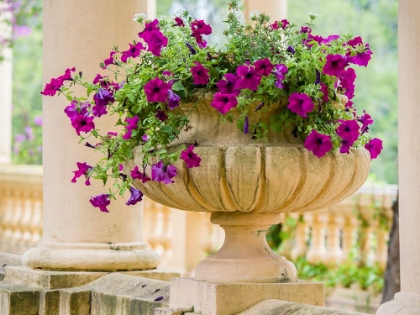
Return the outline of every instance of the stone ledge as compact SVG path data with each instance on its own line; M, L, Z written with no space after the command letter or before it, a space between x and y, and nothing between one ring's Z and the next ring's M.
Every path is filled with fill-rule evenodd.
M320 283L313 283L305 281L301 281L286 283L247 283L243 282L231 283L215 283L197 280L190 278L178 278L171 280L171 293L169 309L173 309L194 307L194 312L200 313L204 315L229 315L239 313L262 301L269 299L274 299L320 306L324 306L324 285ZM163 309L161 314L166 314Z
M284 314L293 315L368 315L365 313L353 312L321 307L298 303L270 299L259 303L247 310L236 315L280 315Z

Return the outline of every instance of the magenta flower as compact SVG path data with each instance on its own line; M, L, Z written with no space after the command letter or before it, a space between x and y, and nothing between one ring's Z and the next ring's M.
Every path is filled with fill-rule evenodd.
M150 22L145 24L145 27L143 31L138 34L139 37L145 39L143 38L148 36L147 34L151 32L160 30L159 25L158 27L159 21L156 19Z
M217 86L220 92L224 94L231 94L238 95L240 91L239 90L236 85L236 83L239 79L238 77L233 74L229 73L225 74L224 79L220 80L217 84Z
M139 117L137 116L135 116L131 118L129 117L128 116L125 120L125 122L129 124L126 127L127 130L126 133L121 137L126 140L131 139L132 133L133 130L137 129L138 125Z
M323 73L329 75L339 77L342 72L347 65L348 64L347 59L345 56L338 54L331 54L326 56L326 63L323 68Z
M348 51L346 55L348 57L348 61L354 64L361 66L367 67L368 64L371 58L372 52L370 49L369 44L364 45L366 48L364 52L357 52L355 56L351 56L351 51ZM355 48L360 45L363 45L363 42L360 36L358 36L353 39L348 41L348 45L353 46L351 47Z
M101 212L105 212L108 213L109 211L107 208L107 207L110 203L109 194L101 194L93 197L89 200L92 205L92 206L97 207L99 208Z
M377 138L372 138L365 146L365 148L369 151L371 158L371 159L375 159L381 152L383 148L382 144L382 140L381 140Z
M315 130L312 130L312 131L305 140L304 145L306 149L313 152L313 154L319 158L323 156L328 152L332 150L332 147L331 136L325 135L320 133Z
M241 89L243 89L248 88L248 89L256 91L261 81L261 76L257 74L256 70L253 66L242 65L237 67L236 73L240 78L237 82L237 86Z
M96 117L100 117L105 114L107 113L106 106L109 104L114 102L115 100L112 92L106 89L101 88L94 94L93 98L95 105L92 109L92 114Z
M329 96L327 84L326 86L324 83L320 82L321 87L320 90L323 94L323 95L322 99L324 103L327 103L329 100Z
M299 93L295 92L290 95L288 99L289 103L287 107L288 107L288 109L302 117L307 118L306 114L312 111L314 107L314 104L311 98L307 95L303 93Z
M122 51L121 60L122 62L126 63L128 59L128 58L132 57L133 58L138 57L140 54L141 50L144 50L144 47L141 42L139 42L134 45L130 43L129 44L130 48L128 50L124 51Z
M268 76L271 72L274 66L268 58L264 58L259 60L254 63L255 69L257 74L261 76Z
M342 71L339 77L340 85L346 91L345 95L351 100L354 96L354 92L355 86L354 81L355 83L356 75L355 71L352 67Z
M276 79L275 85L277 88L282 89L284 88L282 81L284 80L285 75L288 71L288 69L286 65L282 64L278 64L276 65L275 66L275 71L274 69L271 73L276 76L277 80Z
M101 67L102 69L106 69L108 65L116 64L115 59L114 61L114 56L116 53L115 51L111 51L109 57L110 58L105 59L102 66Z
M340 36L338 35L329 35L327 38L323 38L321 42L321 44L323 44L327 45L332 41L340 38Z
M79 104L79 102L75 100L73 100L70 104L70 105L65 108L64 111L71 121L75 115L79 113L85 116L87 116L89 115L88 108L90 107L90 103L88 102L84 102Z
M96 117L92 116L86 116L80 113L76 113L71 120L71 123L73 127L76 131L77 135L80 135L80 132L85 132L85 133L89 132L96 127L93 121L93 119Z
M156 78L151 80L147 83L144 86L144 90L146 94L147 100L149 102L166 102L168 98L168 92L170 89L170 85L157 77Z
M94 79L92 83L94 84L101 83L102 88L103 87L107 87L106 86L102 86L102 82L104 82L104 79L108 77L109 76L103 76L99 74L97 74Z
M152 180L154 180L158 182L162 182L165 184L169 184L175 182L170 179L174 178L177 174L177 171L174 165L163 165L165 164L161 161L151 166L153 167L152 168Z
M76 181L79 177L84 176L86 177L85 185L90 185L90 178L88 175L88 173L94 168L85 162L83 163L77 162L76 165L77 163L78 170L74 171L73 170L74 176L71 181L71 182L76 183Z
M238 103L238 101L235 95L233 94L223 94L219 92L214 95L214 96L213 100L210 105L218 110L221 114L225 114L232 108L236 107Z
M208 83L209 79L210 78L208 72L210 71L203 66L199 62L195 61L195 66L192 67L191 70L193 77L193 81L195 85L199 85L201 84L203 85Z
M49 83L46 84L43 91L40 92L45 96L54 96L59 89L62 87L65 80L73 80L71 77L71 72L75 72L75 67L71 68L66 69L64 74L56 78L52 78Z
M193 152L193 149L196 148L192 145L190 145L187 149L182 151L181 154L180 158L184 160L187 168L191 168L200 166L201 159L197 154Z
M137 189L131 186L129 187L130 195L130 196L127 202L126 201L126 205L134 205L141 201L143 196L143 193Z
M138 166L135 166L133 170L130 173L131 177L134 179L138 179L142 181L142 183L145 183L149 181L150 179L150 178L146 176L144 172L140 172Z
M142 137L142 139L145 143L146 142L149 140L149 136L146 134L145 133Z
M170 110L172 110L180 105L179 104L179 103L181 99L179 95L178 95L170 89L168 91L168 106Z
M175 17L175 19L174 19L177 26L179 26L184 27L185 25L183 21L180 17Z
M312 30L311 28L306 26L302 26L300 32L301 33L305 33L309 34L313 31Z
M342 154L347 153L345 154L349 154L349 151L353 143L347 140L343 139L341 143L340 152Z
M337 135L344 140L345 140L349 141L351 146L356 140L357 140L360 134L360 127L356 120L339 120L340 124L336 131Z
M156 113L155 117L159 119L159 120L163 122L167 119L168 119L168 117L165 112L166 111L160 110L159 109Z
M152 31L145 39L146 44L147 43L148 47L148 51L152 52L153 55L157 56L161 56L161 52L162 48L166 47L168 43L168 38L164 36L162 32L158 31Z
M288 28L286 27L290 24L287 19L282 19L281 21L282 27L283 29Z
M362 133L367 132L369 128L367 127L374 122L370 115L365 112L367 111L363 111L364 113L364 115L363 115L357 119L358 121L362 123L361 132Z
M209 35L212 33L212 29L211 26L205 23L204 20L196 20L191 23L191 29L193 33L196 33L202 35Z
M274 23L270 25L271 29L275 30L279 29L279 23L280 22L276 21Z

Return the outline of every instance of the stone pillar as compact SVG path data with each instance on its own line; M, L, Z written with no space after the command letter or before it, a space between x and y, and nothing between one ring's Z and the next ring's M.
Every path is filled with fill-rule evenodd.
M1 139L0 144L0 163L10 163L11 151L12 123L12 52L10 48L5 48L0 53L3 55L4 59L0 64L0 135ZM9 36L11 32L10 26L0 23L0 38ZM4 7L5 3L0 3L0 8ZM9 14L9 12L4 12L0 14Z
M396 293L394 301L383 304L376 313L382 315L389 314L396 315L401 314L408 315L420 314L420 245L418 241L420 237L420 196L419 192L420 182L420 153L418 149L420 145L420 132L418 126L418 118L420 114L420 108L418 104L418 95L417 88L420 77L420 39L417 34L420 27L420 2L416 0L399 0L398 26L399 68L399 173L400 230L401 277L401 292Z
M159 259L156 253L147 249L141 238L142 207L132 206L126 207L123 200L111 201L110 213L103 213L89 203L90 197L107 192L108 188L93 180L91 186L85 186L83 180L71 184L72 171L77 169L76 162L86 162L92 166L101 155L78 143L79 139L63 111L68 102L65 97L43 97L44 191L44 233L43 238L36 247L26 252L22 258L24 265L37 269L60 270L84 270L107 271L148 269L157 267ZM44 69L43 82L49 82L50 78L62 75L65 69L73 66L91 81L97 73L113 76L111 72L100 68L99 63L106 59L114 44L124 49L136 38L141 26L133 20L134 14L147 12L147 0L127 0L123 2L110 0L68 0L64 1L44 0L43 10L44 44ZM111 122L98 122L102 131L111 130Z
M287 0L244 0L244 13L246 18L249 18L249 13L256 10L270 15L272 21L279 21L287 17Z

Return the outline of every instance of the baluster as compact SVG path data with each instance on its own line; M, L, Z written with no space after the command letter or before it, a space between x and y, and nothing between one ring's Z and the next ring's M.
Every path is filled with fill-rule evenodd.
M8 188L3 189L4 195L3 193L4 201L3 203L4 207L4 214L2 224L3 235L3 239L5 239L5 241L10 241L12 238L13 231L12 226L14 211L13 213L14 205L14 201L13 196L12 189Z
M172 226L172 222L171 218L173 209L162 205L161 207L162 223L162 227L161 234L159 238L163 250L162 255L162 263L169 265L173 257L172 239L173 237Z
M306 256L308 262L313 263L319 263L323 262L326 253L325 240L325 228L328 217L324 212L320 212L309 213L304 216L305 220L307 220L310 225L312 230L311 233L311 240L309 249Z
M159 209L155 206L159 205L147 198L143 201L145 202L144 209L143 238L150 246L154 250L156 250L158 246L158 240L156 237L155 231L158 225L158 221Z
M305 218L305 215L300 215L299 214L298 221L296 227L295 244L291 251L290 255L292 260L296 260L298 257L302 257L305 256L308 250L307 242L308 238L308 223Z
M12 193L13 203L13 215L11 223L12 227L12 233L11 237L14 244L17 244L20 240L22 235L20 226L20 222L23 215L23 196L24 192L20 189L14 189Z
M31 216L28 228L29 228L30 234L31 239L30 240L31 246L33 246L41 239L42 233L42 190L36 189L33 192L32 198Z
M343 259L343 251L340 245L340 231L342 230L344 223L344 216L339 212L343 211L339 205L334 208L329 209L328 214L329 217L327 225L327 252L324 258L324 263L330 266L334 266L340 263Z
M300 215L296 213L292 213L288 212L290 213L281 213L282 232L287 233L289 237L283 240L282 238L279 248L275 248L274 251L278 251L279 254L283 256L287 259L291 259L291 252L293 249L295 241L296 234L296 230L293 230L286 224L288 219L295 219L297 220L299 216Z
M20 244L23 250L26 250L30 248L31 235L30 230L30 224L32 217L32 209L34 205L33 189L28 189L21 195L23 196L22 205L23 211L19 226L20 226L20 234L21 232Z

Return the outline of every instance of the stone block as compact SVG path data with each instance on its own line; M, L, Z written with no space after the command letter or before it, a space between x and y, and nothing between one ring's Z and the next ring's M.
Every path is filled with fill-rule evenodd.
M39 315L39 308L40 294L39 290L35 288L31 288L21 285L10 284L2 282L0 285L0 314L5 315Z
M226 283L216 283L196 280L192 278L176 278L171 280L171 293L169 307L173 309L194 307L194 312L200 313L204 315L227 315L236 314L245 310L258 303L267 299L274 299L320 306L324 306L324 285L320 283L313 283L305 281L300 281L284 283L250 283L246 282Z
M40 292L39 315L55 315L59 314L59 304L60 298L59 291L57 290L41 290Z
M88 285L80 288L59 289L60 294L59 315L90 315L91 301L91 292Z

